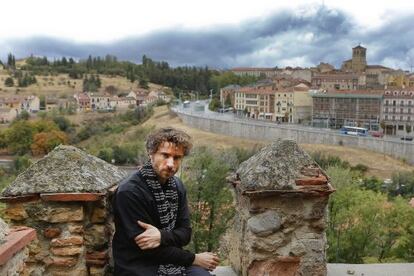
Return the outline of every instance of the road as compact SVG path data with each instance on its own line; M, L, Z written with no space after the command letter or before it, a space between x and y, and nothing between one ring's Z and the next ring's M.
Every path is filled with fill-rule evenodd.
M238 116L234 113L230 112L221 113L210 111L208 108L208 100L201 101L195 102L190 102L186 108L182 104L174 106L173 109L181 113L204 117L209 118L234 122L241 122L245 121L251 124L259 125L264 126L277 126L278 128L300 130L315 131L323 133L334 133L338 134L340 131L326 128L318 128L314 127L295 124L285 123L277 123L268 121L252 119ZM386 141L390 141L404 143L414 143L413 141L401 141L399 137L391 136L384 136L383 138L367 136L362 138L371 139L382 139ZM204 106L204 110L201 109L201 106Z

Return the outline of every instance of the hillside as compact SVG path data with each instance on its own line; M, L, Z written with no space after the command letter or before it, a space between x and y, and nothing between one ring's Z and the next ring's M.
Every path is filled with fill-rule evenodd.
M0 70L0 97L9 97L15 95L34 95L38 96L45 95L53 95L59 97L65 97L72 96L74 93L82 91L83 79L72 79L66 74L60 74L56 76L36 76L37 83L26 87L6 87L4 83L6 78L10 76L6 72L8 71ZM105 87L112 85L118 89L118 92L128 92L137 88L138 82L131 83L130 81L123 77L118 76L114 77L99 75L102 83L100 91L104 91ZM168 90L168 88L163 88L162 86L150 83L149 85L150 89L159 89ZM18 81L14 78L15 83Z
M398 171L407 171L414 170L414 167L394 158L378 153L370 151L340 146L307 144L300 145L309 153L318 151L328 155L337 156L343 160L347 161L353 166L359 164L363 164L369 168L367 175L371 176L375 176L383 179L390 178L393 172ZM168 111L167 107L163 106L155 109L155 113L149 120L144 123L144 126L151 126L156 128L170 126L182 129L188 132L194 139L195 145L209 145L218 149L225 148L229 148L235 146L246 148L250 148L264 145L264 142L238 138L221 135L208 132L186 126L175 114Z

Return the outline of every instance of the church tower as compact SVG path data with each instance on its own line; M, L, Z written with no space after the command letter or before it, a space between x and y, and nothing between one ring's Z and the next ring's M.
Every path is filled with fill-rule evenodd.
M353 51L352 56L351 67L353 72L360 72L365 71L367 65L366 58L366 48L363 47L359 45L352 49Z

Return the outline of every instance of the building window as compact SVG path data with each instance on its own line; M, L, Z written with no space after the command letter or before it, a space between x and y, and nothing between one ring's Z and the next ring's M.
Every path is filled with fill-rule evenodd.
M385 115L385 120L388 120L388 115Z
M396 106L396 102L397 101L393 100L393 106Z
M400 131L404 130L404 125L398 125L398 130Z
M404 105L404 101L402 100L401 99L400 105L403 106Z

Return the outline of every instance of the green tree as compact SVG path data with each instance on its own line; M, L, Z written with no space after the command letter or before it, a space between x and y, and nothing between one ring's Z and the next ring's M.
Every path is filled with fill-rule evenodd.
M209 110L213 111L217 111L217 109L221 108L221 104L219 99L217 98L213 98L210 102L208 107L209 109Z
M4 83L6 87L12 87L14 86L14 82L13 78L10 77L6 78L6 79Z
M195 150L187 165L188 169L184 177L185 181L187 185L190 204L192 210L191 215L193 233L192 245L196 252L207 250L208 251L216 250L218 246L219 237L224 233L231 218L233 217L234 211L232 204L233 199L231 193L226 185L226 176L230 169L227 162L221 157L215 154L208 148L202 147Z
M33 141L33 137L34 129L28 121L24 120L19 120L14 122L13 122L9 128L5 130L5 135L9 151L14 154L23 155L30 151L30 146Z

